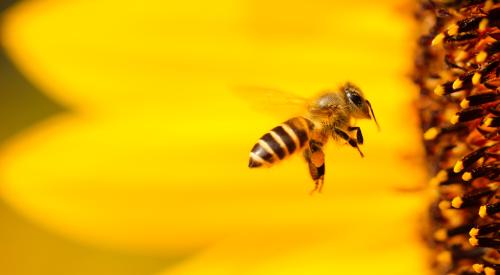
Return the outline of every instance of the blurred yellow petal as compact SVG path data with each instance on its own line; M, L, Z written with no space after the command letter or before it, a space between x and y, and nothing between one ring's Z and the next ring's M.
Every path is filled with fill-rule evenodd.
M366 261L378 272L398 273L405 266L419 266L415 239L409 238L419 200L400 195L395 188L418 186L424 179L423 172L414 167L421 153L419 133L411 109L411 85L403 78L410 65L407 27L411 19L397 16L395 2L348 4L339 9L336 4L318 1L300 3L255 1L218 1L216 7L212 2L188 1L177 3L150 1L135 5L109 0L105 1L32 1L19 6L7 15L2 34L9 53L31 79L56 99L71 107L75 112L54 118L26 132L7 146L1 157L2 195L15 208L47 228L84 242L127 249L177 253L214 246L214 255L210 249L178 270L202 270L204 265L231 265L231 250L241 244L240 251L257 251L276 236L266 234L280 230L284 239L306 244L304 250L292 246L290 254L277 250L270 262L254 268L255 272L270 273L282 264L289 270L307 270L306 260L297 262L305 253L321 271L331 269L345 261L349 265L378 251L384 252ZM252 110L229 89L234 84L269 85L308 96L328 86L334 87L348 79L361 86L372 103L384 131L378 133L373 123L361 122L366 142L363 148L366 158L362 160L352 148L331 145L327 150L327 176L323 195L307 196L312 187L305 164L297 157L269 170L250 170L246 167L249 150L257 138L280 122ZM399 253L401 265L381 264ZM242 267L253 265L242 254ZM319 236L312 241L307 234ZM387 245L396 239L399 245ZM241 235L251 236L244 242Z
M401 224L414 224L415 216L408 215L409 209L417 213L421 207L422 200L405 196L397 197L390 195L382 195L375 198L368 196L358 198L372 209L368 211L361 208L347 208L350 215L340 216L324 216L324 220L329 220L336 225L331 227L325 226L317 228L282 227L255 234L237 234L208 249L184 263L162 273L171 275L208 274L333 274L427 274L426 253L421 245L421 241L414 227L405 227ZM346 208L346 199L337 198L336 206L340 209ZM383 199L383 204L377 203ZM399 206L395 210L394 205Z

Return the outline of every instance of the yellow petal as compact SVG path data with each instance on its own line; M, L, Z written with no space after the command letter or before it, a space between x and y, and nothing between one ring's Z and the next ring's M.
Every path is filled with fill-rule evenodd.
M307 260L326 270L344 261L350 269L359 258L373 256L366 262L378 270L395 273L419 265L414 239L408 242L417 203L395 190L415 187L424 181L423 171L414 167L421 162L417 121L411 112L414 89L403 77L411 62L406 26L409 20L398 17L392 3L367 3L363 10L358 3L347 4L341 9L328 2L302 3L255 1L248 2L218 1L215 9L212 2L196 1L183 2L149 1L139 5L127 5L119 1L43 2L25 2L6 16L2 33L8 53L30 78L57 100L71 107L74 113L56 117L25 132L7 145L0 160L3 178L2 195L8 203L39 224L68 237L87 243L129 250L180 253L218 244L230 235L235 241L227 244L230 249L242 241L240 235L250 235L249 241L243 242L240 252L257 249L276 235L265 235L278 229L285 240L296 239L307 244L307 250L292 248L292 255L280 250L272 252L273 263L255 268L256 273L266 269L269 274L281 265L287 270L305 270ZM248 152L260 136L281 122L253 111L229 89L234 84L270 85L309 96L328 86L335 87L348 79L362 87L374 108L384 131L377 132L372 121L359 122L365 136L364 160L350 147L333 144L327 148L327 171L324 194L311 197L306 194L314 187L304 164L297 155L270 170L248 170ZM318 233L327 241L319 245L306 236ZM222 265L232 250L223 248ZM380 230L361 236L372 225ZM294 264L307 251L310 255L301 263ZM320 260L330 254L335 261ZM219 257L207 250L208 257ZM244 261L241 267L252 265ZM381 40L385 43L366 43ZM398 254L401 258L390 262Z
M344 218L342 225L332 228L315 229L313 233L309 228L296 227L280 228L271 229L263 233L250 235L238 234L211 247L186 262L166 271L162 274L182 275L193 274L317 274L345 273L350 274L426 274L425 249L412 229L408 227L401 227L405 222L409 222L417 216L408 217L407 209L419 210L421 201L417 199L397 198L391 196L383 195L377 198L365 198L367 203L372 206L372 213L384 213L391 212L392 215L374 215L367 217L362 209L355 209L351 212L352 216ZM358 218L361 214L365 219L367 227L358 226ZM390 204L401 206L400 211L391 209ZM378 204L378 199L385 199L387 204ZM365 234L372 231L371 237ZM339 204L344 200L339 199Z

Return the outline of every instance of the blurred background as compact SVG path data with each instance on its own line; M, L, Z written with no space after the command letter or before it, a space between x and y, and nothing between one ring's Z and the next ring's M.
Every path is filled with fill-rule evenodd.
M0 10L0 274L368 274L426 274L426 257L419 234L422 193L403 191L417 189L427 180L422 169L420 134L413 108L415 90L408 77L412 67L414 32L411 2L391 1L270 1L258 0L172 1L63 0L1 1ZM249 151L260 136L292 115L277 109L274 114L262 113L233 91L235 84L278 88L307 98L326 88L336 88L347 80L358 84L370 100L383 130L379 133L372 121L359 121L365 138L364 160L350 146L328 145L324 193L308 196L313 187L305 164L298 155L270 169L247 169Z

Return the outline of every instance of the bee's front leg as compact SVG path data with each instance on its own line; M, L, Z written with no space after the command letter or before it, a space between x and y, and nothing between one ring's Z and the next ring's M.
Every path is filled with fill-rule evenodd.
M363 144L363 140L364 141L362 133L360 127L351 126L347 128L349 129L347 130L352 131L356 131L356 139L358 144Z
M334 128L334 134L335 134L340 137L346 141L353 147L357 149L361 156L362 157L364 157L364 155L360 149L358 145L358 142L349 136L346 132L341 129L337 128Z
M311 192L311 194L317 191L321 192L323 186L324 180L325 168L324 153L322 150L323 143L314 140L310 140L309 145L304 152L304 157L308 163L309 169L310 174L315 183L315 188Z

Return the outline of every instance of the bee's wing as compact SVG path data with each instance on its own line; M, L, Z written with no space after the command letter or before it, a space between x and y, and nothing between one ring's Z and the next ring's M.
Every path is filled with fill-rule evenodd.
M246 102L254 109L260 112L272 115L278 118L285 119L298 115L304 114L307 109L308 101L306 98L290 93L278 89L256 86L236 86L232 89L237 96Z

